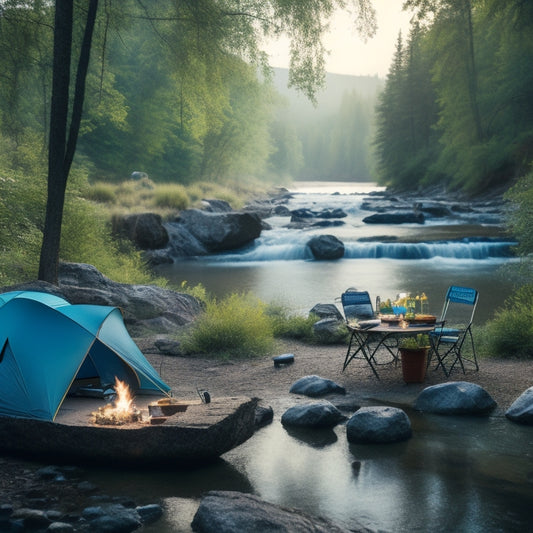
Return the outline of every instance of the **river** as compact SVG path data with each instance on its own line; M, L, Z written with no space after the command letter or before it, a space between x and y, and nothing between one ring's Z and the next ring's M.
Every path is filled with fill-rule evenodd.
M512 290L513 284L505 267L513 261L506 255L510 242L504 238L495 242L474 238L457 239L463 236L501 234L497 225L478 222L475 213L466 218L432 219L423 224L405 224L399 225L365 224L362 219L371 213L360 208L368 195L382 189L370 183L300 182L291 187L292 198L287 205L288 209L308 208L318 211L325 209L343 209L346 213L342 226L325 228L287 229L288 217L272 217L266 220L272 229L263 232L253 245L242 250L186 260L177 260L173 265L161 266L157 272L178 285L184 280L190 285L201 284L218 298L234 292L251 292L264 301L278 303L297 313L306 314L316 303L333 303L348 286L369 291L371 297L392 298L403 292L418 294L424 292L428 297L430 313L439 314L447 288L452 284L476 288L480 294L480 302L476 314L476 322L480 324L493 316ZM315 261L305 243L315 234L333 234L345 244L345 257L335 261Z

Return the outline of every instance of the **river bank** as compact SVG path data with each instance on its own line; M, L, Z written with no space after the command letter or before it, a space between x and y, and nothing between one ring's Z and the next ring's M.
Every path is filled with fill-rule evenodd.
M308 399L290 394L289 389L292 383L301 377L313 374L333 380L346 388L346 397L339 396L327 398L339 404L362 405L385 405L409 406L423 388L447 380L442 372L429 370L425 384L405 384L402 380L400 368L393 365L380 368L380 380L376 379L368 367L356 360L342 373L342 363L347 348L343 345L317 346L296 342L286 342L279 346L279 353L294 353L294 364L275 368L271 357L226 361L203 357L170 357L147 353L147 358L172 388L174 396L178 398L196 397L196 387L207 389L213 397L232 395L242 395L258 397L263 405L273 407L275 418L279 419L288 406ZM127 501L127 496L87 482L88 473L83 468L71 470L71 475L58 480L45 477L38 470L46 465L5 457L0 459L3 475L0 479L0 506L10 504L13 508L42 506L55 509L71 517L77 516L83 508L104 501ZM468 370L464 376L459 370L453 373L450 380L464 380L479 384L494 398L498 406L491 416L503 417L506 410L519 395L532 385L532 361L482 359L479 371ZM156 502L140 501L141 505Z

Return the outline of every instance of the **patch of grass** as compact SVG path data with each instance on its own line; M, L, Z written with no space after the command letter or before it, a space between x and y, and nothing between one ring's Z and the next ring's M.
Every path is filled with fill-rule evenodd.
M303 340L310 342L314 340L313 325L318 319L317 315L311 314L307 317L291 313L286 307L280 304L269 304L266 309L266 313L271 321L274 336L279 338Z
M96 182L91 186L87 187L85 194L86 198L94 202L106 204L115 204L117 199L116 194L116 187L110 183L102 182Z
M177 184L165 184L163 185L159 185L154 189L152 197L152 202L154 206L160 208L182 210L187 208L190 204L190 199L184 186Z
M273 352L275 345L271 322L265 311L265 305L250 294L241 294L235 293L219 301L210 298L206 303L206 310L204 314L197 318L193 326L182 340L182 346L184 353L193 354L205 354L220 357L234 357L238 358L263 356Z

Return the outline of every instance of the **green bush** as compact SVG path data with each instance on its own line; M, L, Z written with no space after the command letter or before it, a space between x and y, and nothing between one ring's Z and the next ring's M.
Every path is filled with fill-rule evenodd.
M160 208L166 208L182 210L188 207L190 203L190 200L186 188L181 185L175 184L167 184L165 185L158 185L153 192L153 205Z
M115 190L116 192L116 188L113 184L102 182L98 182L93 185L87 188L85 195L86 198L90 200L98 203L111 204L115 204L117 200Z
M500 310L495 318L487 323L483 332L482 351L488 355L508 358L512 357L525 358L533 358L533 284L520 287L508 300L504 308Z
M211 299L206 302L206 310L204 314L198 317L191 329L182 339L182 347L184 352L190 354L198 353L226 357L253 357L271 354L275 347L271 322L265 311L265 305L250 294L239 294L235 293L220 301Z
M271 322L274 336L280 338L304 340L309 342L314 341L313 326L318 319L316 315L311 314L307 317L300 315L291 314L285 306L277 304L271 304L266 308L266 312Z

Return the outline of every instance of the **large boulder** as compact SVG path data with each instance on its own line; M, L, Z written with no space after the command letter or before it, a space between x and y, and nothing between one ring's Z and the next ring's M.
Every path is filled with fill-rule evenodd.
M319 235L310 239L307 244L316 260L333 260L342 258L344 256L345 248L343 243L336 237L332 235Z
M416 410L445 415L487 415L496 407L496 403L489 393L480 386L469 382L460 381L443 383L425 388L419 395L415 401L414 406Z
M327 401L320 401L301 405L296 405L291 407L285 411L281 418L281 424L288 426L326 428L331 428L335 426L346 418L333 404Z
M191 323L203 310L201 302L192 296L156 286L148 285L131 285L114 282L102 274L93 265L74 263L61 263L59 267L59 282L58 286L41 282L34 282L3 288L1 292L13 290L34 290L50 293L64 298L72 304L92 304L118 307L122 310L126 325L131 335L144 335L148 333L171 333L181 326Z
M398 408L382 406L377 406L373 407L361 407L348 421L346 426L347 438L349 442L362 444L381 443L392 443L407 440L412 436L412 432L410 420L404 411Z
M167 230L163 225L161 216L153 213L144 213L140 214L134 214L123 216L117 216L113 217L112 225L114 233L127 238L133 242L137 247L143 250L149 250L160 249L166 246L169 241L169 236Z
M192 530L198 533L246 533L250 532L273 533L285 532L298 533L349 533L347 530L323 518L308 516L298 510L281 507L264 501L254 495L230 491L210 491L203 498L191 524ZM363 527L357 529L363 531Z
M345 388L330 380L314 375L310 375L301 378L292 384L289 392L292 393L305 395L311 397L316 397L323 396L327 394L346 394Z
M505 415L508 419L514 422L527 425L533 425L533 387L530 387L515 400L506 412Z
M207 212L196 209L190 209L182 212L178 218L172 223L177 229L190 234L209 252L216 252L236 249L251 243L260 236L262 228L261 218L255 214L244 212L214 213Z

